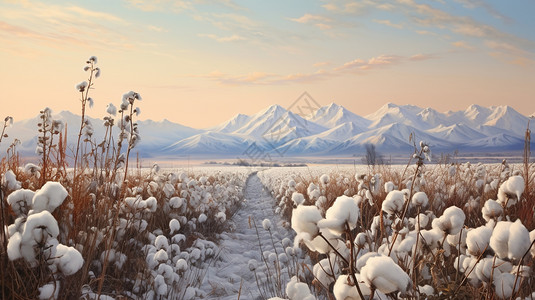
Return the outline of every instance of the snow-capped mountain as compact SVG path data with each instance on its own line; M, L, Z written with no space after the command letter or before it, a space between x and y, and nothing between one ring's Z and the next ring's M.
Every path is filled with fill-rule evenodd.
M165 120L157 122L150 120L138 121L141 141L136 149L142 156L149 157L191 155L237 157L248 155L248 150L258 157L268 155L272 157L283 156L351 155L363 153L366 144L374 144L382 153L407 153L413 150L413 145L421 140L426 141L435 153L457 150L471 152L522 151L528 118L508 106L498 106L484 107L477 105L470 105L466 110L439 112L431 108L422 108L412 105L398 105L391 103L386 104L375 112L363 117L335 103L332 103L319 109L309 116L305 118L279 105L273 105L252 115L238 114L222 124L206 129L195 129ZM37 125L39 116L31 119L17 122L8 131L10 137L2 141L0 151L5 151L14 137L22 141L18 149L23 154L33 154L36 144ZM75 143L80 124L80 116L63 111L53 117L62 120L68 125L68 140L70 147ZM89 118L95 130L94 137L97 142L104 136L105 129L102 125L102 120Z

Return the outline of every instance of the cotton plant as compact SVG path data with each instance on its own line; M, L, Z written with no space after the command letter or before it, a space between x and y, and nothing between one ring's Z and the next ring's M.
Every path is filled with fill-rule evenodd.
M30 267L46 266L53 278L59 279L60 276L70 276L78 272L82 267L84 260L80 252L73 247L61 244L58 240L60 233L60 226L52 214L65 200L68 194L65 188L57 182L46 182L41 189L35 192L29 190L19 189L11 193L7 199L7 203L11 206L17 217L14 224L8 226L9 239L7 245L7 253L9 260L13 261L21 259L28 263ZM39 288L40 298L56 296L60 288L58 280L44 285Z

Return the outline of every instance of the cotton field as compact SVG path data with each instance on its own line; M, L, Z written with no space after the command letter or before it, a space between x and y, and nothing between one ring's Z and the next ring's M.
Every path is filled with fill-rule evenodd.
M276 200L275 211L291 220L291 226L295 233L294 247L302 247L314 260L310 266L312 281L304 274L291 280L306 282L308 287L301 286L311 298L326 299L381 299L396 298L415 299L456 298L533 299L535 292L533 271L535 230L532 168L521 165L511 166L505 163L491 165L477 164L417 165L390 167L329 169L315 168L296 170L272 169L260 172L260 176ZM287 290L287 299L303 299L302 296L294 296Z

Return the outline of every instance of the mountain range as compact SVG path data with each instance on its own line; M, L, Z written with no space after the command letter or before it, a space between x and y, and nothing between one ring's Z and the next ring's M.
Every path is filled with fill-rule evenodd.
M467 109L460 111L439 112L431 108L423 108L412 105L397 105L389 102L372 114L361 116L335 103L331 103L316 110L308 116L302 116L286 109L279 105L273 105L253 115L238 114L222 124L210 128L196 129L165 120L157 121L147 120L137 122L142 139L136 149L142 157L155 157L168 158L189 156L210 157L248 157L253 158L290 156L344 156L362 154L367 144L374 144L377 150L389 154L410 153L421 140L426 142L435 153L444 153L456 150L464 152L481 153L519 151L523 150L525 133L529 118L508 106L497 106L485 107L471 104ZM38 117L27 120L16 122L12 128L8 128L10 139L17 138L21 141L18 151L28 155L33 154L36 146ZM68 126L68 139L69 149L76 142L77 132L80 125L80 116L63 110L53 118L63 120ZM101 120L89 118L95 129L94 137L98 143L103 139L105 129ZM7 138L0 146L0 151L4 152L11 142Z

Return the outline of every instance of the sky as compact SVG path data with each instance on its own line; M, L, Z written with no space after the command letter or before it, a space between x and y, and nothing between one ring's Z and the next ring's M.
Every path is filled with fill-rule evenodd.
M289 107L306 91L320 106L335 102L362 116L372 113L388 102L434 108L440 111L463 110L471 104L487 106L508 104L527 116L535 111L535 1L531 0L399 0L395 1L297 0L246 1L232 0L162 0L22 1L0 0L0 103L4 114L14 117L15 121L34 117L46 106L56 112L67 110L77 113L81 111L80 95L74 86L89 76L83 69L89 56L96 56L101 73L90 93L95 103L88 113L94 117L104 117L107 103L120 104L122 95L132 89L142 96L140 119L168 120L196 128L205 128L222 123L238 113L254 114L273 104Z

